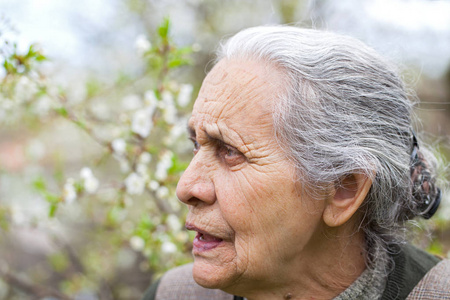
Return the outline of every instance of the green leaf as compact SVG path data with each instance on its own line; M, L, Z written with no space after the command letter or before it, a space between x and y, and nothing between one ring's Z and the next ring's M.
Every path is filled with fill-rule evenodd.
M25 56L28 58L33 57L35 54L36 53L34 49L34 45L30 45L28 51L28 52Z
M169 18L165 17L163 21L159 28L158 27L158 32L159 36L163 39L166 39L168 36L170 28L170 23Z
M187 65L191 62L187 59L176 58L178 59L176 59L171 60L168 64L169 68L174 68L185 65Z
M47 57L38 52L35 57L35 59L37 62L41 62L47 60Z
M94 79L90 79L92 80L87 81L86 86L87 97L89 97L89 98L94 96L101 91L101 83Z
M82 120L75 120L74 123L79 127L82 129L85 129L83 130L87 129L87 127L84 121Z
M175 155L172 157L172 161L173 163L171 168L169 168L168 173L171 175L179 173L183 171L188 167L189 163L190 162L185 162L181 161L177 155Z
M68 117L68 112L66 108L64 107L58 107L60 108L55 108L55 111L59 114L64 117Z
M43 178L41 177L38 178L34 180L36 181L33 182L33 186L37 191L41 192L45 192L47 191L46 184Z
M58 203L51 203L49 209L49 216L50 218L54 217L58 207Z
M16 73L16 69L12 63L11 63L7 60L5 60L3 64L4 70L5 68L6 73L11 74L12 74Z
M44 196L47 201L51 204L58 204L60 202L60 198L56 195L46 192Z
M178 53L176 54L187 55L185 54L190 54L194 51L192 51L192 47L190 46L185 46L187 47L182 47L178 48L176 52Z

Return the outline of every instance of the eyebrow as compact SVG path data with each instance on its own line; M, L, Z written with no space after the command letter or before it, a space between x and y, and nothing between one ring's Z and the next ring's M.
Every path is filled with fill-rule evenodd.
M205 133L208 139L208 140L221 142L224 143L224 140L222 135L220 132L220 130L218 133L214 132L212 133L205 130ZM196 137L196 132L194 128L192 126L188 125L187 128L188 133L190 137Z
M192 126L188 125L187 126L187 130L190 137L196 137L196 133L194 128Z

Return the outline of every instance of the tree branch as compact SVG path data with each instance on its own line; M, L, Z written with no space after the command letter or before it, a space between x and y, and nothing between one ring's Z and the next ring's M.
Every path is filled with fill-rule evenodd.
M16 276L9 272L1 272L0 276L7 284L21 290L26 293L30 295L37 296L38 298L49 297L53 297L57 298L61 300L72 300L74 299L56 290L51 288L32 284Z

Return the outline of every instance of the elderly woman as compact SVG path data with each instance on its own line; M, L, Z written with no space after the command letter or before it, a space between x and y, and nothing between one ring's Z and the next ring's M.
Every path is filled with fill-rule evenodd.
M177 189L177 197L190 208L185 227L197 232L193 245L194 263L170 271L148 290L143 299L305 299L403 299L422 295L431 289L435 298L450 297L450 264L404 243L406 221L418 216L430 218L440 203L440 190L436 187L430 158L419 146L411 125L411 104L404 86L395 71L374 51L355 39L321 31L278 26L250 28L235 35L221 47L218 62L205 78L188 125L190 137L194 145L194 158L180 180Z

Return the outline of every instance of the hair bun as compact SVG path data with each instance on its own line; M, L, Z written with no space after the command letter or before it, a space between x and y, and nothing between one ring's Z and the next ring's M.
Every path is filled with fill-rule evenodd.
M419 150L417 139L413 131L412 136L411 165L410 172L412 186L412 194L417 206L418 214L424 218L427 219L431 218L437 210L441 201L441 190L435 185L435 181L431 174L428 164L423 154Z

